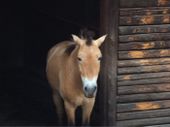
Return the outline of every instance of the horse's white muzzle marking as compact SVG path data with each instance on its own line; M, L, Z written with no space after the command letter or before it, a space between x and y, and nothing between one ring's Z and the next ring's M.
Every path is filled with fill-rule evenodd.
M85 96L90 98L95 96L97 91L97 76L91 79L89 79L85 77L80 77L82 78L83 88L83 89Z

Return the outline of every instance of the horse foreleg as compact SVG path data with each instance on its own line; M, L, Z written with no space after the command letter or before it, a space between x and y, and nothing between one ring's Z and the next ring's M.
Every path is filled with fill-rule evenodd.
M95 99L91 99L87 101L86 101L82 107L83 112L83 116L82 119L83 125L89 125L90 123L90 119L91 115L94 105Z
M75 113L76 107L69 103L70 102L65 101L64 103L65 107L65 109L67 116L68 121L68 125L75 125Z
M60 125L64 125L63 124L64 110L62 98L60 96L57 92L54 92L53 95L53 99L55 106L58 120L58 124Z

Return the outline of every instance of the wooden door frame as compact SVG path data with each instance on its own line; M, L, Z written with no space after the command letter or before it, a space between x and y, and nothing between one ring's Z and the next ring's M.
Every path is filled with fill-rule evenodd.
M102 59L101 67L101 71L99 79L100 85L100 93L99 97L101 102L100 103L99 101L101 110L103 125L107 125L112 126L116 125L116 111L117 103L116 105L117 85L117 65L118 57L117 59L118 39L118 29L119 9L119 0L101 0L100 7L100 33L101 35L105 34L109 34L108 35L105 42L102 47L103 61Z

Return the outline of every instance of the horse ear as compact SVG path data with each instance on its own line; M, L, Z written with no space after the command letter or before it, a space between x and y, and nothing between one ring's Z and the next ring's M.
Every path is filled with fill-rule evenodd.
M94 44L98 46L99 48L104 41L107 35L104 35L94 41Z
M74 41L75 42L80 45L84 44L83 43L82 39L77 36L73 34L72 33L72 37Z

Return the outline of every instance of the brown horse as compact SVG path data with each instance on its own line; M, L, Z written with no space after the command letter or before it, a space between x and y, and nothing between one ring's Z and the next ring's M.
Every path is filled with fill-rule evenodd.
M68 123L68 124L75 125L75 111L78 106L82 106L82 119L83 125L85 125L89 124L90 120L91 113L94 105L96 93L97 91L97 80L100 68L100 62L102 55L100 51L99 46L104 42L106 35L103 36L95 40L89 37L86 38L84 37L79 38L78 36L74 35L72 35L73 39L73 43L72 41L66 41L58 44L51 48L48 54L46 71L47 73L47 77L52 89L54 103L56 107L56 111L60 122L62 121L63 117L63 109L62 102L64 102L65 111L67 115Z

